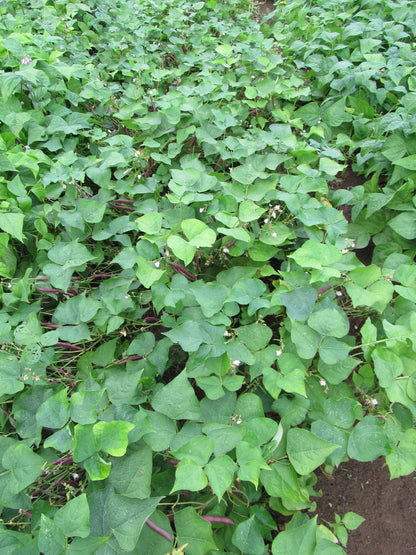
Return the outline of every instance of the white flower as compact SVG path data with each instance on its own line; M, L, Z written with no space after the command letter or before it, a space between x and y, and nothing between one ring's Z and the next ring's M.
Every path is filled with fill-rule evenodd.
M232 360L232 365L233 367L237 367L242 363L238 360L235 360L233 362Z
M267 218L265 218L264 222L266 225L269 221L269 219Z
M349 252L349 249L345 248L343 249L342 250L342 254L345 254Z
M142 152L138 149L139 150L135 150L134 156L137 157L139 157L141 153Z
M225 337L230 337L231 334L230 333L228 330L226 330L223 335Z
M229 249L226 247L223 248L223 253L227 254L228 252L229 254Z
M272 233L272 237L275 237L273 238L277 237L277 234L274 230Z
M322 387L326 387L327 385L326 381L324 379L320 379L320 381L319 382Z
M25 65L29 64L32 60L30 56L28 56L24 57L21 61L21 64Z
M199 209L199 213L203 213L205 210L206 209L202 207L200 208Z
M281 356L282 352L282 350L280 349L278 350L276 350L276 355L277 357Z
M336 290L336 296L340 297L341 296L344 294L342 292L338 290L337 292Z
M370 398L370 404L373 406L377 406L378 404L378 400L376 398L372 398L371 400Z
M156 268L159 268L160 266L160 261L156 261L154 265L155 265Z

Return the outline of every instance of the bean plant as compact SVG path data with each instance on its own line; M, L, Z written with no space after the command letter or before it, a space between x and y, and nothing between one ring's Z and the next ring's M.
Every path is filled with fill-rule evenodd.
M323 526L316 513L316 471L330 472L346 460L371 461L383 456L392 478L412 473L416 466L416 265L416 72L416 4L405 0L288 0L264 17L250 0L0 0L0 341L0 553L19 555L134 554L336 555L346 552L347 534L364 520L353 512L337 516L333 526ZM345 178L356 176L352 187Z

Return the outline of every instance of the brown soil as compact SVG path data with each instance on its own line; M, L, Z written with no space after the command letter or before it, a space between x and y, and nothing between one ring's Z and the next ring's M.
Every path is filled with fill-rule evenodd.
M323 496L317 500L318 523L334 522L334 513L342 516L349 511L356 512L366 519L357 530L349 532L346 552L350 555L416 555L416 474L391 480L383 458L372 462L366 463L351 460L340 465L330 477L320 474L314 489L322 492Z

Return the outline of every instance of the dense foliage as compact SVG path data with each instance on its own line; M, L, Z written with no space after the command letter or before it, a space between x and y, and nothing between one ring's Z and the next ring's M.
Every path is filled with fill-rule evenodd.
M257 22L248 0L57 0L0 0L0 270L2 289L0 375L0 457L1 553L57 555L135 553L142 555L232 553L254 555L338 554L361 519L353 513L338 517L331 529L317 524L313 471L323 464L327 473L347 457L365 462L384 456L392 478L411 473L416 465L416 329L415 204L416 150L416 4L402 0L284 1L270 17ZM343 187L342 173L350 170L362 176L361 185ZM283 532L276 527L278 514L292 517Z

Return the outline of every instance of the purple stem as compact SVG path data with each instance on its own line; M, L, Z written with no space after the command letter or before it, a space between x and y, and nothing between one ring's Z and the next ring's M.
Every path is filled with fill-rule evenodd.
M40 324L41 326L46 328L57 329L63 326L60 325L49 323L40 322Z
M326 286L318 290L318 294L320 295L329 290L333 287L331 286Z
M212 523L218 523L231 525L235 525L234 521L231 519L227 517L214 516L208 515L200 515L202 519Z
M98 273L96 274L91 275L87 278L90 279L107 278L117 277L120 274L110 274L102 273Z
M120 204L115 203L117 202L109 202L110 205L115 208L124 210L129 211L133 211L134 213L135 209L133 207L127 206Z
M70 378L69 374L62 369L58 367L52 367L56 370L67 379L68 379L69 382L71 387L74 388L75 388L75 384Z
M63 457L56 460L52 462L52 465L65 464L67 463L72 464L73 462L73 456L69 456L67 457Z
M179 273L192 280L196 280L196 277L187 270L182 266L176 263L170 262L169 263L169 264L173 270L177 273Z
M170 534L166 531L159 527L155 524L149 519L148 520L147 518L146 523L150 528L156 532L161 535L169 541L172 541L172 538Z
M16 421L14 417L7 411L1 407L0 406L0 410L9 418L15 422Z
M119 365L125 363L129 361L134 361L143 359L143 356L133 356L126 358L120 361L114 363Z
M223 248L228 248L232 246L236 243L236 239L233 239L230 243L224 246Z
M213 169L213 171L217 171L218 168L220 163L222 162L222 158L220 157L215 165Z
M159 322L160 320L159 318L153 317L146 317L142 320L145 322L150 323Z
M196 265L196 269L198 273L200 272L200 268L199 259L198 251L196 251L195 256Z
M113 201L113 202L121 204L134 204L135 201L134 200L118 198Z
M77 351L81 351L84 349L81 347L77 346L70 343L64 342L58 342L53 346L58 347L63 347L67 348L71 350Z

